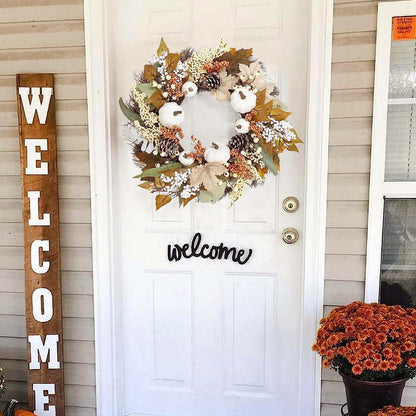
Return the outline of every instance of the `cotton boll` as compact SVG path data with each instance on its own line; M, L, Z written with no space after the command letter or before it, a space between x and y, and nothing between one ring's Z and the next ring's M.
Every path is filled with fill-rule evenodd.
M198 89L197 85L194 82L188 81L184 83L182 87L182 92L186 93L186 97L190 97L189 98L193 97L197 94L198 90Z
M161 107L159 111L159 120L162 126L170 128L174 126L174 125L178 126L184 122L184 113L181 107L177 103L173 102L168 102Z
M238 87L231 95L231 105L234 110L239 113L242 114L250 112L256 105L257 96L250 90L244 87Z
M242 118L238 119L235 124L235 129L237 133L242 134L248 133L249 132L250 122Z

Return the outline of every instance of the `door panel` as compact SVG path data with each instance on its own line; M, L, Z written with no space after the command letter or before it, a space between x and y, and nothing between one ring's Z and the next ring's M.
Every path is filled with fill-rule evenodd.
M282 154L282 170L278 177L269 176L263 186L247 190L230 210L227 199L216 204L191 203L181 210L172 203L155 212L153 196L137 187L137 171L131 160L130 149L122 135L124 120L120 112L112 114L113 130L119 133L114 139L117 156L113 159L116 183L119 280L121 326L123 353L122 361L124 414L139 416L264 416L298 414L300 315L302 268L302 208L294 214L285 213L280 206L286 196L295 195L303 206L304 153L302 145L299 153ZM154 1L113 0L110 12L113 46L109 65L114 77L112 86L113 102L128 94L135 71L139 71L155 51L162 35L172 52L188 46L215 46L221 37L232 47L253 47L255 57L265 63L268 72L281 89L281 98L293 113L290 120L304 139L307 84L309 0L268 0ZM235 116L227 104L217 102L207 94L184 102L186 142L193 133L205 144L232 136ZM189 243L195 232L201 232L203 243L254 250L249 263L240 265L227 260L214 260L195 258L172 262L167 261L167 245ZM288 226L297 228L301 236L297 244L285 245L280 238L281 231Z

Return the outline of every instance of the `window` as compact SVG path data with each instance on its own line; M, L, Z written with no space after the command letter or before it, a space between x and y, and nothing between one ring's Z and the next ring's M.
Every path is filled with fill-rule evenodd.
M416 1L404 1L379 4L375 81L371 169L367 254L366 301L380 301L389 304L401 304L405 306L416 306Z

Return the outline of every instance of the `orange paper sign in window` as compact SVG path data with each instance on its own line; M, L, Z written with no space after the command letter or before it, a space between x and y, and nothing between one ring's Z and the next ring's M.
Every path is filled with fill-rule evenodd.
M410 40L414 40L416 33L416 16L404 16L402 17L393 17L393 41Z

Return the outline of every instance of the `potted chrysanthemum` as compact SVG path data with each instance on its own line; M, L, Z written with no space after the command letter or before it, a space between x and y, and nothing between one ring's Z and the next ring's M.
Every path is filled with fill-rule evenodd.
M370 413L368 416L416 416L416 407L406 406L408 407L397 407L389 405L388 406L384 406L383 408L376 411Z
M343 379L346 391L349 416L367 416L369 412L379 409L386 405L399 406L403 389L407 380L416 376L416 310L412 308L405 309L397 305L391 306L375 303L369 304L357 301L348 305L338 307L331 311L328 316L321 320L321 325L317 332L316 341L312 348L323 357L323 366L332 368L340 373Z

